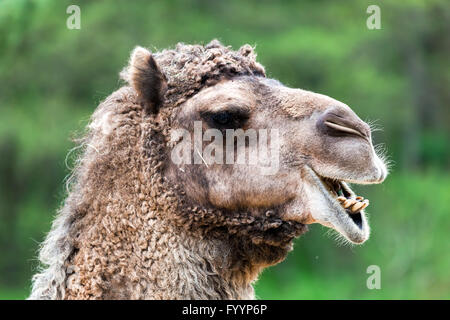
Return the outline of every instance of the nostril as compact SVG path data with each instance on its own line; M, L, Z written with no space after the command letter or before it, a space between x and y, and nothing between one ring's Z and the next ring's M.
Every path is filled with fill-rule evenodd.
M332 111L328 111L319 117L317 124L318 128L323 132L329 135L334 136L356 135L361 137L365 139L369 139L369 133L364 129L364 124L357 116L353 116L350 114L339 114Z
M361 133L361 132L350 127L345 125L340 124L330 121L325 121L324 124L330 128L331 128L339 132L357 135L362 137L365 138L365 135Z

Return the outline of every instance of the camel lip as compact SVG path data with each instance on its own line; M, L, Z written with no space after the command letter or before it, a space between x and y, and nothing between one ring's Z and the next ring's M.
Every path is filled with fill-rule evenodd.
M342 194L348 199L355 199L356 195L348 185L347 183L343 181L322 176L310 167L307 167L316 189L318 189L324 198L324 207L317 220L320 223L335 230L351 242L356 244L360 244L364 242L369 238L370 230L364 208L355 213L348 209L345 209L338 200L339 193L330 186L330 180L332 181L331 184L335 184L335 188L339 185L342 189Z

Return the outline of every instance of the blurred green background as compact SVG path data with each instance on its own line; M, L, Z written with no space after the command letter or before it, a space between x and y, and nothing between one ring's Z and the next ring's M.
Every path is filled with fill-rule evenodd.
M327 94L350 105L362 119L373 121L381 130L374 133L374 141L383 145L392 162L392 173L383 185L356 188L358 192L371 200L369 210L372 229L371 239L360 247L344 245L326 228L314 225L307 234L296 241L295 249L283 263L265 270L255 286L258 298L281 299L413 299L450 298L449 256L450 202L450 90L449 54L450 6L448 1L346 1L345 5L336 1L189 1L0 1L0 299L23 299L29 294L30 280L37 266L37 250L64 195L64 180L69 171L64 158L73 145L69 137L81 131L99 102L120 86L117 74L125 64L133 47L139 44L155 50L173 46L178 42L206 43L215 37L236 49L245 42L255 45L261 62L270 75L288 85ZM379 4L381 11L381 30L368 30L366 8L371 4ZM68 30L66 9L72 3L81 7L81 30ZM378 265L381 269L381 290L369 290L366 285L368 265Z

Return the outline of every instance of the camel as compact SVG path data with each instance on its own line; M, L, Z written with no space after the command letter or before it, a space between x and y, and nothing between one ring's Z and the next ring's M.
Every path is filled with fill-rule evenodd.
M175 48L153 53L140 46L133 50L128 66L120 73L125 85L106 98L94 112L81 142L82 152L70 179L67 196L40 250L41 268L34 277L30 299L255 299L253 285L263 269L283 261L293 247L293 240L306 232L310 224L318 223L335 230L351 243L362 243L368 239L370 232L365 209L370 202L352 191L348 183L365 184L381 183L388 174L384 160L376 153L372 143L370 127L345 104L327 96L299 89L288 88L277 80L267 78L264 67L256 61L256 54L249 44L236 51L214 40L206 45L178 44ZM279 146L276 170L267 175L260 164L207 162L193 145L183 145L183 149L201 157L202 161L195 163L173 161L173 150L187 141L175 133L181 131L193 135L195 122L201 124L200 131L214 130L216 134L236 130L236 138L250 129L276 131L277 135L268 137ZM250 143L238 144L233 139L231 145L236 156L248 153L258 146ZM209 141L201 140L202 147ZM224 140L214 146L220 147Z

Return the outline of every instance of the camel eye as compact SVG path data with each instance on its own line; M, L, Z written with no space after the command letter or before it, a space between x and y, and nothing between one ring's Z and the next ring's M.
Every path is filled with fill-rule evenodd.
M243 126L249 117L248 113L244 110L238 109L231 109L226 110L213 112L206 112L202 114L202 118L208 123L210 127L221 129L235 129L243 127Z
M232 115L229 112L225 111L224 112L220 112L212 115L212 120L218 124L222 125L226 125L230 123L233 119Z

